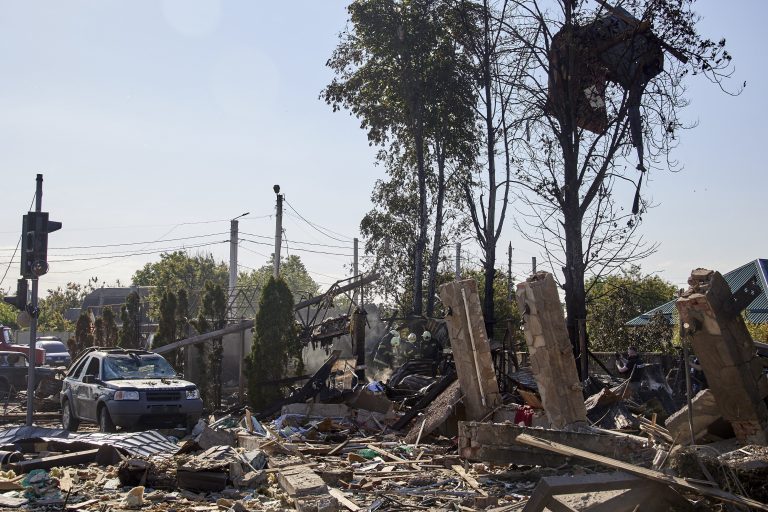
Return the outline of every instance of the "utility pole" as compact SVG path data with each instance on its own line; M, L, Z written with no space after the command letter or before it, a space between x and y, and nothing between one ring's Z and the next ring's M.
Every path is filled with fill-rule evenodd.
M239 232L238 227L238 219L249 214L249 211L231 219L230 234L230 251L229 274L229 291L228 289L230 318L235 319L239 318L236 304L236 291L237 281ZM244 365L245 351L244 330L240 338L238 365L238 393L239 401L242 403L244 387Z
M35 373L36 363L36 347L38 308L38 279L36 276L31 280L32 286L30 308L30 328L27 393L27 405L26 426L33 426L34 404L34 394L36 379ZM43 178L42 174L37 174L36 179L35 212L38 213L42 211L42 196ZM22 236L27 236L25 232Z
M456 245L455 268L455 281L461 281L461 243L457 241Z
M230 220L230 250L229 273L229 288L228 290L230 317L235 319L238 318L237 312L235 311L236 307L235 292L237 283L238 269L238 252L239 238L238 219L250 214L246 212Z
M277 196L276 211L276 224L275 239L274 262L274 268L273 275L276 280L279 276L281 246L282 240L282 208L283 196L280 192L280 185L274 185L273 189Z
M512 255L513 249L510 241L508 249L508 276L507 274L508 280L508 301L512 301L514 293L513 293L512 270Z
M359 269L358 264L359 264L358 255L358 238L355 237L353 240L353 277L355 282L357 281L357 277L359 273ZM358 288L355 288L355 291L353 295L353 302L358 305Z
M532 258L532 275L536 274L537 270L537 259L534 255Z

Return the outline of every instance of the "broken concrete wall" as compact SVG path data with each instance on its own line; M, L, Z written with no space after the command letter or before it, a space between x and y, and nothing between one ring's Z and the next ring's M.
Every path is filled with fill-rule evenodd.
M502 403L491 355L480 302L477 290L477 284L474 279L443 284L440 288L440 299L450 312L446 317L451 346L468 419L481 420L487 416Z
M768 444L768 411L764 399L768 394L768 382L755 346L737 307L738 300L734 297L726 281L719 272L703 269L693 270L689 282L690 287L676 302L682 324L689 337L723 417L731 423L738 439L746 443Z
M518 284L516 293L519 309L523 317L525 338L528 348L531 365L544 408L553 427L559 429L578 422L586 422L586 411L561 303L553 276L546 272L539 272L525 282Z

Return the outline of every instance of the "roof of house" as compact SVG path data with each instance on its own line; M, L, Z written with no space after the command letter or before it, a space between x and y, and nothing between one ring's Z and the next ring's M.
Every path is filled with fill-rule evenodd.
M746 308L747 317L750 322L757 323L768 323L768 259L756 259L741 266L723 275L730 288L733 291L744 285L752 276L757 276L761 292ZM672 300L636 317L629 321L624 325L633 326L641 326L647 324L654 315L660 312L671 324L676 300Z
M128 295L136 290L143 301L150 295L150 287L131 287L111 288L103 287L94 289L84 298L81 308L71 308L66 311L65 318L71 321L76 322L81 312L90 309L95 316L101 316L104 306L110 306L116 314L116 320L119 325L120 321L119 314L120 308L125 302ZM142 322L148 322L148 312L142 309Z

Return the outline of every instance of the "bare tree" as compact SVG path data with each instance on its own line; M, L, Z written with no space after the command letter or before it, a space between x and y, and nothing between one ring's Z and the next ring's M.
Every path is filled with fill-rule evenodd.
M513 145L510 117L510 110L516 96L520 70L524 68L525 53L514 47L519 44L504 28L504 20L508 14L508 0L474 2L466 0L459 0L454 3L457 15L462 21L463 30L459 36L462 46L474 63L477 87L477 113L481 127L478 135L480 155L478 165L471 169L463 183L463 192L474 230L474 236L481 250L484 273L483 313L489 338L493 335L494 327L493 286L496 270L496 250L505 220L510 197L513 157Z
M587 317L585 274L600 275L651 253L656 247L645 243L636 230L649 205L641 196L641 182L648 173L677 165L668 157L685 125L678 115L686 105L684 77L701 73L720 85L731 74L730 57L725 50L725 41L714 42L700 36L696 29L698 18L692 10L693 0L625 0L616 8L603 1L561 0L552 3L535 0L511 0L500 22L508 37L519 43L516 58L527 66L515 87L520 92L515 101L512 128L520 137L515 172L528 207L526 213L524 234L545 249L554 271L562 270L569 333L576 358L580 356L579 331ZM624 202L621 193L634 191L634 200ZM544 10L542 5L555 5L551 11Z

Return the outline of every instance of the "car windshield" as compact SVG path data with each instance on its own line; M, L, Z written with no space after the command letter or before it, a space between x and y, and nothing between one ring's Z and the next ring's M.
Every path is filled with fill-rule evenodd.
M63 353L68 351L64 344L58 341L37 341L37 347L45 349L47 353Z
M170 378L175 376L175 371L165 359L156 355L110 355L105 358L103 364L103 380L141 379L162 378Z

